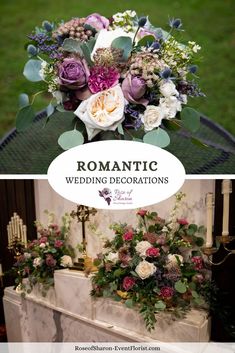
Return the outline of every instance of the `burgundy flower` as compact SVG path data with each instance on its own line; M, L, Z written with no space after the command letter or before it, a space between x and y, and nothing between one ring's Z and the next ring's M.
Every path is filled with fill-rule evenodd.
M92 93L98 93L98 92L106 90L117 85L120 77L120 75L117 69L112 67L96 66L91 69L90 75L88 81L88 86L89 88Z
M107 29L109 26L109 20L103 16L97 13L94 13L86 17L85 24L89 25L94 28L98 31L100 31L102 29Z
M119 259L122 263L122 265L127 266L129 262L131 259L130 252L129 254L128 248L124 247L123 247L119 249L119 255L118 253Z
M123 240L127 241L131 241L133 238L133 234L134 236L133 231L129 231L127 232L123 235Z
M160 296L163 298L171 298L173 296L174 292L173 288L169 287L165 286L167 287L162 287L160 292Z
M161 249L152 247L148 249L147 248L146 254L147 256L152 257L156 257L160 256L160 250Z
M122 83L122 88L124 96L128 102L135 104L141 104L145 106L147 105L149 101L143 97L146 91L147 85L146 87L146 82L141 78L128 74Z
M133 287L135 284L135 279L132 277L126 276L123 281L123 285L122 283L124 290L128 291L133 288Z
M201 274L197 274L193 276L192 280L197 283L202 283L205 279L203 275Z
M46 260L45 261L47 266L51 267L55 267L57 262L53 257L51 254L49 254L46 256Z
M137 213L137 215L141 215L139 216L144 217L147 213L149 211L142 209L140 209Z
M48 240L48 238L46 237L41 237L39 240L39 244L46 243Z
M180 219L177 219L177 222L181 225L188 225L189 224L187 220L184 218Z
M59 248L63 246L64 242L58 239L59 240L55 240L54 246L56 247L54 248Z
M78 89L82 88L87 85L87 82L89 74L89 70L86 63L84 59L83 60L72 58L65 58L62 63L58 65L58 72L59 80L60 84L65 86L71 89Z
M194 262L194 268L197 270L199 270L203 269L203 260L201 256L193 256L191 260L192 262L193 264Z

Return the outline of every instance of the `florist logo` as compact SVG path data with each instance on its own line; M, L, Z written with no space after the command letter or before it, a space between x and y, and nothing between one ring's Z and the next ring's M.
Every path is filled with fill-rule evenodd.
M103 190L99 191L99 196L103 198L107 203L110 207L111 202L113 204L131 204L133 203L133 199L132 195L133 193L133 189L129 190L125 190L115 189L113 192L112 190L108 188L104 188Z

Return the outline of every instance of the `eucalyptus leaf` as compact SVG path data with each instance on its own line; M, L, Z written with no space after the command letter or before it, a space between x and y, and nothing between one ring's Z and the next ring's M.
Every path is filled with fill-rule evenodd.
M203 246L204 242L204 239L200 237L197 237L195 241L195 244L199 247Z
M131 299L127 299L125 302L126 307L131 308L133 307L133 300Z
M54 113L55 107L50 103L47 107L46 109L47 117L49 117Z
M173 131L177 131L181 128L180 121L175 121L174 119L170 120L166 119L163 119L162 122L163 124L168 130Z
M42 78L39 73L39 72L41 68L41 60L31 59L25 64L25 65L24 69L23 74L28 80L33 82L37 82L42 80Z
M189 226L189 230L190 229L194 230L195 233L198 229L198 228L196 224L190 224Z
M193 298L198 298L199 296L199 294L194 290L192 290L192 294Z
M185 293L187 291L187 287L186 287L185 283L184 283L180 280L175 283L175 288L177 292L181 293Z
M29 105L29 96L27 94L23 93L19 95L19 107L22 108Z
M35 115L34 109L33 109L32 105L27 105L19 110L17 115L16 118L16 128L19 132L22 131L26 130L32 123L34 119Z
M137 45L147 47L145 46L150 46L152 43L156 41L156 38L152 35L148 35L143 37L138 41Z
M166 308L166 304L162 301L161 300L159 301L155 304L155 309L160 310L164 310Z
M117 129L118 129L119 134L124 135L124 133L123 128L121 123L119 124Z
M75 39L71 38L66 38L63 43L62 48L65 51L73 53L78 53L82 55L83 53L82 49L81 48L81 42Z
M169 145L170 141L170 138L166 131L160 128L159 128L149 132L144 135L143 140L144 142L150 144L163 148Z
M182 126L192 132L197 132L200 127L200 114L195 109L188 107L184 107L181 113Z
M111 47L123 50L123 59L126 61L129 57L131 53L132 49L132 41L130 37L122 36L113 40Z
M83 43L81 43L80 47L81 45L82 52L88 64L92 66L93 64L92 60L91 59L91 54L94 47L95 43L96 40L93 38L88 41Z
M58 144L60 145L62 149L67 150L71 148L75 147L84 143L84 138L80 131L75 130L65 131L62 135L61 134L58 140Z

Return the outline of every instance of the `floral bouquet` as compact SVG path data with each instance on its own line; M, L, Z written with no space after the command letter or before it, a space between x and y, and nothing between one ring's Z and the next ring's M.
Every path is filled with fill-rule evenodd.
M26 93L20 94L20 109L17 115L16 126L19 131L26 129L33 121L34 115L33 103L37 95L44 92L49 92L52 96L51 102L46 109L47 115L46 124L56 110L66 119L67 113L72 111L75 117L74 130L66 131L59 137L58 143L64 150L81 144L85 141L109 139L122 139L133 140L153 144L163 148L171 142L167 130L175 131L181 128L188 129L192 134L200 128L200 113L187 106L188 97L201 96L196 80L197 63L196 55L201 47L192 41L185 43L180 42L183 31L181 19L170 19L169 24L169 32L154 26L147 17L138 17L135 11L128 10L123 13L117 13L108 19L101 15L96 13L90 15L85 18L74 18L67 22L52 23L44 21L41 28L37 27L28 37L29 41L26 45L29 59L24 68L24 76L29 80L34 82L43 81L45 89L35 94L31 100ZM201 143L196 138L192 137L192 142Z
M60 227L53 222L53 216L51 213L49 225L45 228L40 222L36 221L37 230L38 234L38 238L28 243L26 247L18 258L16 263L14 264L13 271L16 277L15 283L17 291L24 293L30 293L32 290L35 284L39 283L41 286L42 294L45 295L47 290L54 285L54 270L70 267L73 265L72 259L74 256L74 252L71 246L67 244L70 228L70 218L66 213L62 219L62 226ZM28 278L28 282L23 281L24 278Z
M204 233L204 226L199 227L195 224L189 224L186 219L178 219L175 214L182 195L178 193L176 205L168 221L160 218L156 212L138 211L139 225L137 229L125 224L113 224L112 229L116 232L113 241L107 241L105 245L104 254L98 257L97 262L99 269L92 279L93 285L92 296L99 297L110 297L125 304L129 308L138 308L144 320L148 330L154 329L156 321L156 314L163 311L179 317L193 306L204 307L210 301L211 285L209 275L199 249L203 244L203 238L199 235Z

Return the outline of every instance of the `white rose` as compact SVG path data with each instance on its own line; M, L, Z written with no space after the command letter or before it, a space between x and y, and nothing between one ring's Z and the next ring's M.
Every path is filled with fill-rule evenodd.
M46 246L46 244L44 243L42 243L38 246L41 248L45 248Z
M140 241L136 246L135 248L137 252L140 256L145 257L146 255L146 251L153 246L147 241Z
M132 39L133 41L135 33L134 32L126 33L122 28L118 28L114 30L101 29L97 37L95 45L91 54L91 59L93 59L94 54L98 48L107 48L111 47L111 45L114 39L121 37L128 37Z
M112 261L111 262L115 263L119 260L118 253L115 253L111 252L106 256L106 260L108 261Z
M31 254L27 252L25 252L24 255L24 257L26 260L31 258Z
M119 85L93 95L89 98L81 103L77 109L74 113L76 115L83 121L86 127L89 141L96 136L99 132L103 130L105 131L109 130L114 131L117 127L124 119L124 110L125 102L123 93Z
M164 111L164 117L168 119L174 118L177 112L182 110L181 103L175 96L169 96L171 97L160 98L160 105L159 105Z
M43 261L44 260L40 257L38 257L34 259L33 262L33 267L36 267L34 268L39 267L42 265Z
M60 260L60 265L63 267L72 267L73 264L72 259L71 257L67 255L63 255Z
M141 119L144 124L144 127L145 131L150 131L155 128L160 126L161 122L164 117L165 110L161 107L159 106L150 105L148 106L147 106L145 111Z
M151 276L155 273L157 269L155 265L144 260L139 263L136 268L135 271L142 280L143 280Z
M177 254L170 254L167 256L167 260L166 267L169 271L169 269L174 268L179 266L178 262L179 259L180 264L182 264L184 260L182 256ZM177 259L178 257L178 260Z
M160 86L160 93L165 97L169 97L173 95L179 95L179 93L176 89L176 88L175 84L171 81L161 81Z

